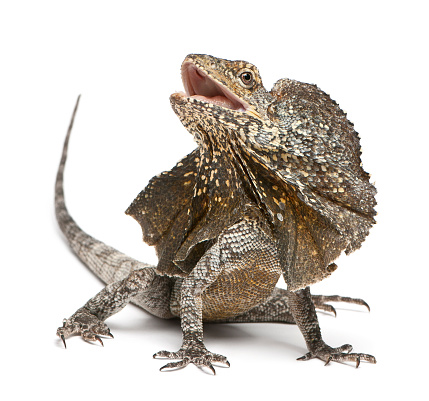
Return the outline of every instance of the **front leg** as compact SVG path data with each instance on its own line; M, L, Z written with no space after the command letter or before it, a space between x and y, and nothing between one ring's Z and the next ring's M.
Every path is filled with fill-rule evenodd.
M160 351L155 354L154 358L180 359L176 362L171 362L160 368L160 370L167 369L182 368L192 363L199 367L207 367L215 374L212 362L219 362L230 366L226 357L208 351L203 342L202 295L205 288L215 281L221 271L219 243L215 243L210 249L200 260L189 276L182 281L176 282L180 292L180 313L182 332L182 347L176 352Z
M131 300L135 296L145 290L152 282L155 276L154 268L144 268L132 272L125 279L109 284L101 291L73 314L70 318L64 319L63 326L57 329L57 334L62 340L66 348L65 339L74 334L81 335L84 340L89 341L98 341L103 345L100 336L106 336L113 337L104 321L109 317L123 309Z
M355 361L358 368L361 360L367 361L371 363L376 363L376 359L372 356L367 354L350 353L352 346L347 344L337 348L333 348L329 346L323 341L313 301L310 292L309 287L295 292L290 292L289 298L291 311L295 321L302 333L306 342L309 352L298 360L308 360L316 357L324 361L328 364L331 361L341 362L350 361Z

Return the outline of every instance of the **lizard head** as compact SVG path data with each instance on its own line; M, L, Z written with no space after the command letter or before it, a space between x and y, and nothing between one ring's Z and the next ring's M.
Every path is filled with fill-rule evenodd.
M186 57L181 66L182 79L185 91L174 93L170 99L173 108L183 123L192 133L193 123L197 123L201 128L205 122L214 123L208 121L207 117L221 118L227 121L246 121L252 116L259 119L266 114L267 107L274 99L264 87L258 69L253 65L244 61L231 61L207 55L191 54Z

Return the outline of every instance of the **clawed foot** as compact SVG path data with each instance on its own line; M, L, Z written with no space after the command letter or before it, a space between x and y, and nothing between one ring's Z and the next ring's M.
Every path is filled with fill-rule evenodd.
M326 312L332 312L336 317L336 312L335 308L331 305L326 302L342 302L365 306L370 312L370 307L364 300L356 298L344 297L336 295L331 296L317 295L312 295L312 299L316 309L322 310Z
M356 353L350 353L353 347L351 345L347 344L337 348L333 348L323 343L321 346L299 358L296 360L307 360L315 358L318 358L325 361L325 366L329 364L331 361L338 362L356 362L356 368L360 367L359 366L361 361L366 361L375 364L376 360L374 356L368 354Z
M64 319L63 326L58 328L56 334L62 339L65 349L66 347L66 343L65 339L71 335L76 334L81 335L85 341L98 341L102 346L104 345L100 337L100 336L113 337L107 325L102 321L85 309L81 308L68 319Z
M230 364L225 356L208 351L201 340L195 339L185 340L178 352L160 351L153 355L154 358L178 359L179 361L169 363L160 368L161 371L165 369L177 369L185 367L191 363L199 367L206 367L210 369L214 375L216 373L212 363L223 363L229 367Z

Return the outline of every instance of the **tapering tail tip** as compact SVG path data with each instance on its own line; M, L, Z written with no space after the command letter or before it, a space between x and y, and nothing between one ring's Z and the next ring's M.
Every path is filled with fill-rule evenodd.
M80 93L77 98L76 102L72 115L70 123L68 128L66 137L63 150L63 158L67 156L67 150L69 139L73 126L75 118L78 108L81 96Z
M60 215L64 214L68 215L64 199L64 192L63 188L64 172L67 156L69 140L80 101L81 95L79 95L76 102L67 132L64 142L62 154L60 162L57 173L55 185L55 208L57 219L59 223L61 229L63 230L64 226L64 222Z

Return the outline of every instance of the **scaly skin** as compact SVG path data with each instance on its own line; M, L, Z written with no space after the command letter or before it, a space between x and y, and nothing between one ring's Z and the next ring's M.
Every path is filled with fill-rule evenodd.
M59 327L56 334L63 340L75 333L88 341L102 341L100 336L112 336L104 321L132 301L159 318L181 318L183 342L178 352L159 351L153 357L180 360L165 364L161 369L181 368L191 363L214 371L213 363L230 364L225 356L208 351L203 342L203 322L271 322L296 323L304 336L309 352L299 359L319 358L327 363L331 361L375 362L375 358L367 354L350 353L351 345L332 348L323 342L315 308L335 314L335 309L326 302L350 302L369 307L363 300L337 296L312 296L308 286L329 276L337 267L333 262L342 251L349 253L360 247L374 222L375 188L369 182L369 176L361 167L358 135L337 104L315 86L286 79L279 80L270 92L266 91L256 67L244 61L229 61L205 55L189 55L182 64L182 75L186 93L174 93L170 99L173 108L183 124L194 137L199 146L172 169L154 177L126 211L142 225L145 242L156 247L159 258L158 266L150 266L132 259L84 233L69 215L64 203L63 176L69 139L77 104L67 136L56 182L56 213L59 224L74 251L108 285ZM284 276L288 290L275 288L280 275Z

